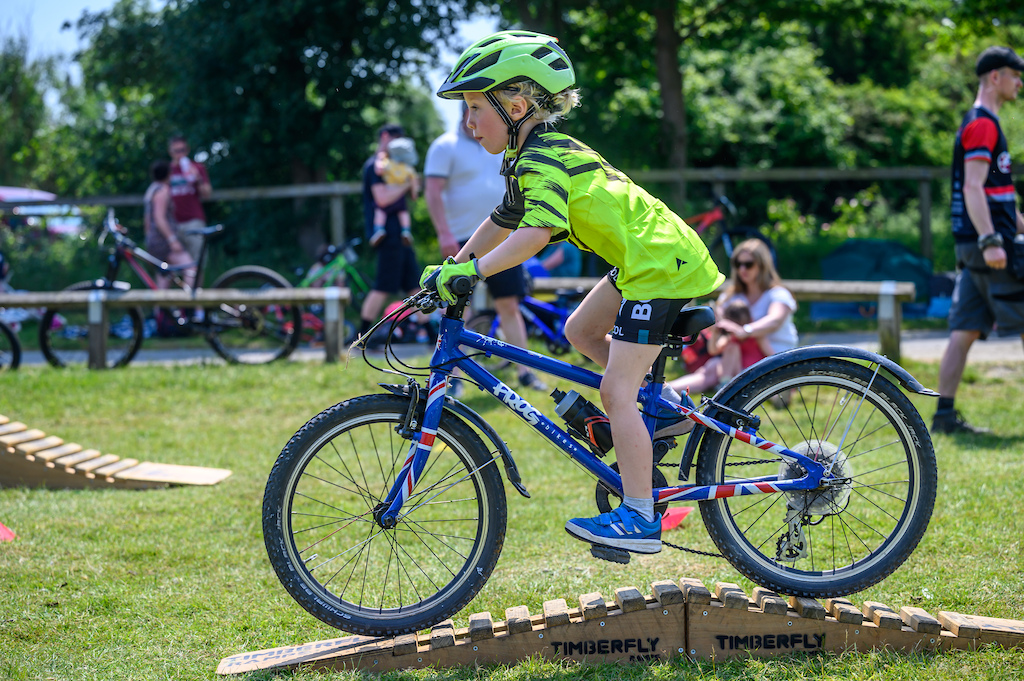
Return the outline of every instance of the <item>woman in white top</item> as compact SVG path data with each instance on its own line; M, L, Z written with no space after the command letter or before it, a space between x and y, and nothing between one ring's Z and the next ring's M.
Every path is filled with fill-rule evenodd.
M731 257L731 275L726 288L717 301L718 319L715 328L741 342L749 338L767 339L772 351L776 353L796 347L798 343L797 331L791 318L797 307L792 294L782 285L766 243L756 239L749 239L736 246ZM693 373L671 381L669 385L678 392L702 393L712 389L739 373L742 367L738 343L729 343L721 355L713 357ZM720 311L732 300L742 300L749 308L752 322L740 325L723 317Z

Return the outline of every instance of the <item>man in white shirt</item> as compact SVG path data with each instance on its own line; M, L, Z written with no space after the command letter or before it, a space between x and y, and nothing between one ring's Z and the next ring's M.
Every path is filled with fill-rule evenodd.
M442 257L455 256L480 225L502 201L505 193L505 178L500 174L502 155L492 155L481 146L468 127L468 110L464 102L461 122L455 131L448 132L436 138L427 151L424 170L426 202L437 234ZM519 302L526 292L521 265L486 279L506 342L525 348L527 339L525 323L519 309ZM519 381L524 387L547 388L529 369L519 366Z

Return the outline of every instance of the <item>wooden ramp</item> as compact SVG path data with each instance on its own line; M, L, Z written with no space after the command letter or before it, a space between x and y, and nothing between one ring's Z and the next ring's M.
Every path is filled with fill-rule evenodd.
M450 619L434 627L429 633L388 638L354 636L235 655L221 660L216 673L230 675L268 669L281 670L299 667L339 670L354 669L376 672L432 666L447 667L500 663L513 664L535 656L553 660L567 659L595 663L666 659L684 655L692 659L719 660L737 655L765 657L797 652L866 650L883 648L909 652L975 648L987 644L1024 648L1024 622L939 611L936 617L917 607L895 610L877 602L864 602L859 608L846 599L831 599L823 604L813 599L784 598L758 587L749 598L737 585L719 582L712 593L697 579L652 582L649 596L630 586L616 590L614 601L607 602L599 592L579 596L579 606L569 608L564 598L545 602L542 614L530 614L525 605L506 609L504 621L494 621L488 612L470 615L468 628L455 629Z
M73 443L65 443L60 437L53 437L0 414L0 487L26 486L62 489L107 488L140 489L178 485L214 485L231 475L231 470L144 462L133 459L124 459Z

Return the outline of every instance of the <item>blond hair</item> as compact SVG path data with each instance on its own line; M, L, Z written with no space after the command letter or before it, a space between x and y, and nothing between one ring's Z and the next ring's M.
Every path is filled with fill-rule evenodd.
M516 99L520 98L526 101L527 105L535 108L534 118L542 123L556 123L560 120L574 108L580 104L579 90L575 88L567 88L555 94L550 94L532 80L524 80L510 85L505 88L493 91L496 98L501 105L507 107Z

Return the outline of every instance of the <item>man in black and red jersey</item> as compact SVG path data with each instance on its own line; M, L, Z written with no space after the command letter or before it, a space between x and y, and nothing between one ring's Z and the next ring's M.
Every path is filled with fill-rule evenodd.
M1009 48L1000 46L987 48L979 57L976 66L980 86L974 105L964 117L956 137L952 169L952 226L955 243L958 271L949 318L951 336L940 365L939 388L940 398L931 431L946 433L981 433L987 430L970 426L954 406L954 399L964 368L968 351L975 340L986 337L995 326L999 335L1024 335L1024 281L1017 279L1007 267L1007 248L1017 233L1024 233L1024 218L1017 208L1007 141L1001 130L997 114L1004 103L1016 99L1022 85L1021 74L1024 69L1024 60Z

